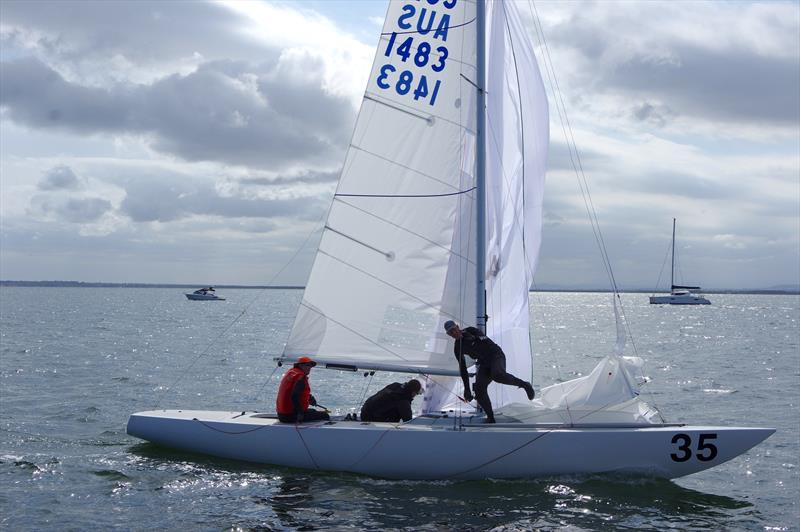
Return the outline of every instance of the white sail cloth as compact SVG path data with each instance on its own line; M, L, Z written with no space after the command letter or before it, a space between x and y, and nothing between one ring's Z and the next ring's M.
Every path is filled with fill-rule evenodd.
M524 380L532 380L532 359L530 341L529 291L537 265L541 240L542 208L546 164L549 141L549 114L546 94L530 40L514 4L510 2L488 2L487 6L486 189L487 202L486 217L486 287L488 320L485 332L505 351L508 372ZM453 405L453 399L462 393L460 379L436 378L436 384L426 396L423 411L435 411ZM494 407L528 399L522 389L494 383L489 386L489 395ZM475 321L471 320L462 324L473 325Z
M401 371L456 374L457 370L450 340L441 328L446 319L472 323L475 315L475 233L474 190L475 101L472 81L475 77L475 2L443 0L438 3L391 1L370 77L335 196L295 323L283 353L288 360L305 354L328 362Z
M524 380L532 380L529 293L538 261L542 228L542 207L549 135L549 114L546 94L530 39L513 2L490 2L488 12L489 38L487 44L488 68L487 79L487 261L486 284L487 288L487 333L506 353L507 371ZM492 384L489 389L490 398L496 407L515 401L527 400L524 390L504 385Z
M309 355L331 363L433 374L458 373L450 338L445 335L441 325L450 318L466 326L475 324L475 207L476 42L476 4L470 1L443 0L434 4L391 1L365 95L312 271L283 357L288 359ZM486 215L487 267L486 277L488 333L507 353L507 370L528 381L531 377L528 295L539 252L542 194L549 131L547 101L529 38L513 3L487 2L487 195ZM456 398L454 382L445 378L427 383L424 410L435 410ZM515 388L494 385L489 389L496 406L525 397Z
M638 384L645 380L642 374L643 360L638 357L622 357L615 355L610 355L603 358L588 375L546 387L541 389L535 401L508 405L502 411L502 415L527 423L600 424L612 423L649 424L658 422L658 412L638 397Z

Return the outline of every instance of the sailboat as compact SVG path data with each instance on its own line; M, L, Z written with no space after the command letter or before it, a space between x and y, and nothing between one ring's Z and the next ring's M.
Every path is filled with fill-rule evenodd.
M275 358L284 365L310 355L321 368L345 371L383 371L411 373L425 384L422 413L406 423L359 422L341 418L301 424L280 423L275 414L252 411L153 410L130 415L127 434L174 449L257 463L403 479L525 478L549 475L615 473L674 478L711 468L742 454L771 435L774 429L664 423L658 411L639 397L642 360L623 355L624 337L589 375L542 388L533 402L520 389L492 384L489 389L497 424L483 424L484 416L461 398L457 361L442 325L449 320L480 327L506 351L508 372L521 376L532 375L529 295L540 247L544 179L549 133L547 97L531 43L514 2L461 0L391 1L367 87L312 270L284 351Z
M712 303L708 299L702 296L691 292L691 290L700 290L700 286L690 286L676 285L674 282L675 260L675 247L676 219L673 217L672 240L671 263L671 290L669 296L650 296L649 299L650 304L696 305L707 305Z

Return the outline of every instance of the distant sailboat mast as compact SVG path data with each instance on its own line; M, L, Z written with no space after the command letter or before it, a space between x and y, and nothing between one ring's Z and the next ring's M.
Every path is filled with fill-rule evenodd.
M671 263L671 275L670 290L672 291L675 287L674 279L675 257L675 244L676 222L676 218L673 218L672 244Z

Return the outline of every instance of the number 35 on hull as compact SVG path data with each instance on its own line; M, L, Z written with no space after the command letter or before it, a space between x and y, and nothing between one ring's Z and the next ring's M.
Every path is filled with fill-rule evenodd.
M726 427L683 426L678 427L663 436L663 449L665 466L680 474L670 476L675 477L710 468L732 459L765 439L775 431L774 429Z

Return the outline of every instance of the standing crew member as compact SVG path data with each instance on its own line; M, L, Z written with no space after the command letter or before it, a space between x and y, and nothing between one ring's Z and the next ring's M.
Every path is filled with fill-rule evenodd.
M312 368L317 364L310 357L300 357L290 370L286 372L281 381L276 400L276 410L280 421L286 423L300 423L307 421L330 420L328 413L315 410L308 410L309 405L316 406L316 399L311 395L308 377Z
M531 383L522 380L511 374L506 372L506 359L502 349L478 329L474 327L468 327L462 331L454 321L445 322L444 327L448 335L455 339L454 352L459 364L459 368L464 387L464 397L468 402L473 399L469 384L469 376L467 372L464 356L467 355L476 360L477 370L474 386L475 398L486 414L486 423L495 423L491 402L487 390L489 385L492 381L524 388L530 401L534 399L535 393Z
M396 382L389 385L367 399L361 410L361 421L390 422L409 421L412 417L411 403L415 397L422 392L422 386L418 380L414 379L402 384Z

